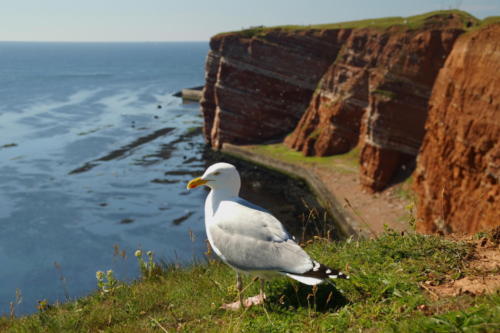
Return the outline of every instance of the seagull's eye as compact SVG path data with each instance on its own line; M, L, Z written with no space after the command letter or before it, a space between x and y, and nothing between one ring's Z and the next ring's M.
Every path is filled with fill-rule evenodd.
M217 176L221 173L219 172L214 172L213 175L215 176Z

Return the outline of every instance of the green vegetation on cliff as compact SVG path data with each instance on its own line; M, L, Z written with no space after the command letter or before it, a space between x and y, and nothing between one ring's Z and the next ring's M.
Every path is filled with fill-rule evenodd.
M472 28L481 24L481 21L470 14L466 12L458 10L444 10L442 11L435 11L408 17L389 17L370 19L324 24L302 25L286 25L269 27L261 26L252 27L238 31L229 32L218 34L218 36L233 33L239 34L241 37L250 38L254 36L264 35L270 31L277 30L292 31L309 30L313 29L316 30L357 29L367 28L380 29L387 29L396 26L409 29L418 29L426 26L435 24L452 15L458 16L464 30ZM495 19L495 17L485 19Z
M359 156L360 152L359 148L355 148L347 153L321 157L319 156L305 156L300 152L287 147L281 143L275 144L266 144L251 146L246 146L251 150L259 154L277 159L286 162L294 164L314 164L334 169L341 172L357 174L359 166ZM313 131L312 135L316 135Z
M491 24L495 24L500 23L500 16L489 16L491 17L487 17L481 21L480 27L483 27Z
M336 281L336 288L326 284L314 289L284 278L271 282L267 289L268 301L265 307L254 307L241 312L229 312L219 309L220 304L235 301L234 272L225 265L209 257L208 262L185 268L172 266L161 269L142 262L143 279L132 284L103 282L103 273L98 274L100 291L88 297L62 305L50 306L42 304L38 313L30 316L11 319L0 316L0 332L161 332L242 332L336 332L371 330L402 332L493 332L500 329L500 294L477 296L465 294L459 296L434 298L428 287L446 284L470 273L466 265L474 250L468 243L449 241L439 237L410 234L404 235L389 231L377 239L334 242L319 238L307 244L307 250L312 256L326 264L343 269L351 275L351 280ZM258 292L258 283L253 283L245 292L247 297ZM247 277L246 284L251 282Z

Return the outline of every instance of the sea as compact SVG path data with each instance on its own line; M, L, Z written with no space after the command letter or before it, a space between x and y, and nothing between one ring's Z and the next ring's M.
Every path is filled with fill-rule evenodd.
M52 304L71 301L97 291L96 272L112 270L119 281L129 282L141 276L135 250L152 251L156 262L173 265L185 265L205 261L207 248L203 211L207 189L186 190L186 185L189 180L202 174L207 166L218 161L234 162L242 173L242 196L270 210L300 239L312 228L318 233L318 222L326 219L306 185L283 175L214 153L206 146L201 129L203 122L198 103L185 103L173 94L183 88L204 85L204 63L209 48L206 42L126 43L64 43L0 42L0 315L23 315L36 312L39 300Z
M0 314L9 314L12 307L17 315L35 312L38 301L61 302L85 295L96 289L96 271L112 269L119 280L130 281L139 277L137 261L133 254L135 250L153 251L156 259L171 263L185 263L198 258L206 250L203 220L203 204L206 191L186 191L186 181L202 173L206 166L203 156L205 146L200 128L202 120L198 104L185 104L172 94L183 88L204 84L204 63L208 50L208 42L136 43L57 43L1 42L0 47Z

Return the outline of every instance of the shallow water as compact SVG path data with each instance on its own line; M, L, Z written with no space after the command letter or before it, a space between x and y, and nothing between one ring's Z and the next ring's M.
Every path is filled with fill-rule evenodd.
M157 258L168 262L189 263L195 258L202 260L206 249L203 219L203 204L207 191L200 189L186 191L186 181L201 174L208 164L228 158L209 152L205 147L200 128L202 121L198 104L185 104L171 95L180 88L200 85L203 81L203 63L208 47L205 43L98 44L20 43L0 43L0 314L9 312L9 302L15 302L17 288L23 298L16 306L16 314L35 312L36 300L62 301L84 295L96 289L95 271L113 269L118 279L128 281L138 277L138 266L133 253L136 249L152 250ZM303 199L313 201L304 186L285 177L260 170L241 162L231 161L238 164L243 176L243 196L271 210L290 225L291 231L300 237L306 208L296 204Z

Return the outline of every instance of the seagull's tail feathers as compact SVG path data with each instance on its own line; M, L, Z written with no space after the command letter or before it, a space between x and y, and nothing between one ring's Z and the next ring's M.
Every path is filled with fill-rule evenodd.
M323 282L328 279L349 279L349 276L340 271L330 268L316 261L313 261L313 266L310 270L300 274L284 272L284 274L302 283L309 285L316 285Z

